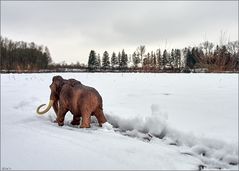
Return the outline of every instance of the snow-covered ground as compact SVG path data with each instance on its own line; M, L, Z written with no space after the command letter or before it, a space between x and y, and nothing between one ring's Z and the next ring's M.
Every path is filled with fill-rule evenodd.
M61 170L66 169L72 169L76 170L83 169L143 169L198 170L203 166L207 169L230 169L238 170L238 74L160 74L126 73L50 73L46 74L1 74L1 169L49 169ZM43 103L48 103L50 91L49 86L54 75L60 75L64 78L74 78L79 80L84 84L94 87L99 91L103 98L104 110L109 123L105 124L103 128L98 127L94 117L90 129L82 129L69 125L73 115L68 113L63 128L53 122L55 115L52 109L46 114L39 117L35 112L37 106Z

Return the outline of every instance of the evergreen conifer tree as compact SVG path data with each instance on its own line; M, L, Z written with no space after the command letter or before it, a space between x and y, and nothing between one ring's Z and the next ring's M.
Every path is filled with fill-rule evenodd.
M96 68L101 68L101 61L100 54L98 54L96 60Z
M157 49L156 55L157 67L160 68L161 68L162 62L162 60L161 57L162 59L161 54L161 50L159 49Z
M162 60L162 66L164 69L168 61L167 59L168 57L167 58L168 54L166 48L163 53Z
M171 51L171 55L169 57L169 63L172 69L175 65L174 62L175 64L175 51L173 48Z
M118 65L119 60L118 59L115 52L113 52L111 58L111 65L113 68L117 66L115 65Z
M118 63L120 68L121 61L122 59L121 60L122 56L120 52L118 54Z
M109 55L107 51L106 50L103 54L102 61L102 65L103 69L106 69L110 67Z
M189 49L187 49L186 58L186 64L185 64L187 68L188 66L191 70L193 68L196 63L196 62L191 50ZM194 49L193 50L194 52Z
M128 57L124 50L125 49L122 50L121 59L119 65L121 68L127 68Z
M175 66L173 67L177 68L180 68L181 66L181 53L180 49L176 49L175 52Z
M91 50L89 55L88 62L88 67L90 70L94 70L96 68L97 64L97 59L96 54L94 50Z

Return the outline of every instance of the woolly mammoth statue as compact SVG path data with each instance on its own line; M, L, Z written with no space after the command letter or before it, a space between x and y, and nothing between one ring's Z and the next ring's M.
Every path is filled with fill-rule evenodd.
M46 104L40 105L37 109L37 114L43 114L49 111L52 106L57 116L56 121L60 127L64 125L64 119L67 112L70 111L73 115L73 119L71 123L73 125L79 125L82 116L82 122L80 128L90 128L91 116L92 115L96 116L100 126L107 121L103 113L102 104L102 98L96 89L84 85L80 82L74 79L65 80L60 76L54 76L52 80L52 84L50 86L51 91L49 104L45 110L41 111L40 112L40 108Z

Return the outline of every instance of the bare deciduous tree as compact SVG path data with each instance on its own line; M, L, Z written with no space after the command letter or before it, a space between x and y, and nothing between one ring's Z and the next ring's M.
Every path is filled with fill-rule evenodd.
M141 45L137 48L137 51L140 55L140 59L142 63L143 57L144 53L145 55L146 50L145 45Z

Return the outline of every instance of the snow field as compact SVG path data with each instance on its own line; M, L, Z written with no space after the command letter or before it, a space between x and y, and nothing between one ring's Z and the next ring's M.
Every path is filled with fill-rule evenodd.
M207 169L231 169L238 170L238 74L137 74L75 73L51 73L49 74L7 74L1 75L1 149L2 167L9 167L13 169L140 169L170 169L197 170L201 164ZM84 84L95 87L103 97L104 109L108 122L99 128L95 119L92 117L92 129L82 129L69 125L73 115L68 113L65 120L65 126L59 127L53 122L55 115L52 109L46 114L38 117L35 113L37 105L44 103L48 103L50 91L49 86L54 75L60 75L64 78L74 78L79 80Z

